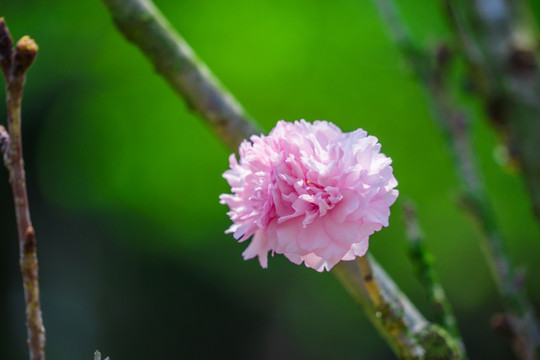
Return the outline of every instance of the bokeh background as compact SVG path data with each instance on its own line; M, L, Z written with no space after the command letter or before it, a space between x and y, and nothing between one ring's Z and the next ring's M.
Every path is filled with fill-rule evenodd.
M103 4L97 0L1 0L0 11L15 38L29 33L40 45L38 58L28 75L23 111L24 147L32 215L38 238L42 298L49 359L90 359L96 348L114 359L393 359L393 355L363 314L332 275L297 266L280 256L269 259L269 268L263 271L256 260L242 261L241 253L245 247L223 232L230 225L225 206L218 204L218 194L229 191L221 175L228 166L228 151L169 88L143 56L116 31ZM268 130L280 119L331 120L347 132L360 127L379 138L385 153L392 158L401 196L393 208L390 227L372 236L371 250L407 294L429 318L429 308L407 258L401 208L404 198L415 199L430 250L435 254L441 278L453 304L471 357L497 359L512 357L508 343L490 330L490 316L502 309L477 241L478 230L457 204L458 187L450 156L426 105L425 96L389 38L371 1L357 0L319 1L296 0L252 1L248 0L158 0L154 1L205 62L259 123ZM537 308L540 303L540 234L519 176L494 160L499 139L481 115L474 99L464 99L473 119L473 134L484 177L512 258L528 272L526 285ZM26 359L23 299L11 192L4 167L0 168L0 352L5 359ZM416 40L432 46L449 36L437 2L398 1Z

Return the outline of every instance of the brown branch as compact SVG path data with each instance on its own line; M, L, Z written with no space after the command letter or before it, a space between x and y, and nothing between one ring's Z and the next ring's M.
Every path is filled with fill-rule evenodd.
M21 38L13 50L11 37L5 23L4 19L0 17L0 63L6 82L7 112L7 119L8 131L4 127L0 127L0 144L2 149L4 163L9 173L9 180L12 186L16 216L19 241L20 265L23 280L26 308L26 316L29 348L31 360L42 360L46 357L44 353L45 341L45 331L42 319L39 292L37 251L35 233L31 221L26 186L21 133L21 105L26 71L34 61L38 48L35 42L27 36Z
M235 99L218 81L185 41L172 27L150 0L103 0L113 16L114 21L122 34L139 48L153 64L156 70L180 96L184 98L190 108L201 116L223 142L236 151L241 141L254 134L261 132L239 103Z

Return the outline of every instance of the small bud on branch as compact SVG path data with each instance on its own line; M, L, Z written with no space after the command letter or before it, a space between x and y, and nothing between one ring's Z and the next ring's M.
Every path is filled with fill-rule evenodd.
M16 47L15 52L13 71L16 76L24 74L34 61L38 50L38 46L33 39L28 36L23 36L17 43Z
M34 40L27 36L23 36L17 43L13 50L13 41L4 19L0 17L0 64L6 83L7 113L7 129L0 125L0 148L2 152L4 164L9 173L10 182L12 186L17 224L19 241L20 257L19 262L22 275L26 309L26 319L28 338L28 344L31 360L45 360L45 331L42 318L39 291L37 250L35 233L31 222L25 178L21 130L21 105L26 72L37 56L38 47Z

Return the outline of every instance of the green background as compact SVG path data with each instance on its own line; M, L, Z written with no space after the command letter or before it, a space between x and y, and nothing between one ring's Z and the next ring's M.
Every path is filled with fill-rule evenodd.
M101 1L2 0L0 11L15 38L30 34L40 46L39 56L29 72L23 106L24 147L32 215L38 238L42 299L49 359L90 359L96 348L115 359L393 359L392 353L333 276L292 264L279 255L269 259L269 269L261 269L256 260L242 261L244 247L223 231L231 224L217 196L230 190L221 175L227 168L229 152L170 89L139 51L120 36ZM430 250L435 254L440 275L455 309L471 358L509 358L509 344L490 330L490 316L502 309L477 241L479 231L458 204L459 187L448 150L430 114L425 95L386 32L371 1L353 0L326 1L160 0L154 2L220 80L264 128L271 129L278 119L330 120L347 132L360 127L379 138L384 153L392 158L401 199L393 206L390 227L372 236L370 250L427 317L432 315L407 258L401 208L404 198L414 199ZM540 234L518 174L494 161L499 138L480 115L475 99L465 99L472 121L473 135L482 172L512 259L528 271L526 284L537 307L540 301ZM19 273L12 199L5 169L0 169L0 188L0 302L0 343L2 358L26 359L23 296ZM420 43L432 47L449 36L437 2L399 1L411 31Z

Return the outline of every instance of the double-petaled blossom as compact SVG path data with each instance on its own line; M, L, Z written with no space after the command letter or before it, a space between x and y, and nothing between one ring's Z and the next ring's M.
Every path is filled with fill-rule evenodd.
M391 206L398 196L390 158L381 153L378 140L361 129L345 134L334 124L324 121L308 122L302 120L292 123L280 121L268 136L252 136L250 140L241 143L238 162L234 154L229 157L230 167L223 175L232 188L232 194L222 194L219 199L231 209L228 213L233 223L226 233L232 233L241 242L253 237L243 254L245 260L258 256L261 267L266 268L268 252L282 254L295 264L304 264L319 271L328 270L341 260L352 260L356 257L365 255L369 244L369 236L388 224Z

